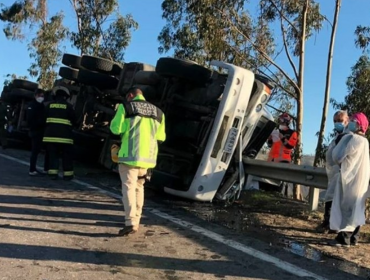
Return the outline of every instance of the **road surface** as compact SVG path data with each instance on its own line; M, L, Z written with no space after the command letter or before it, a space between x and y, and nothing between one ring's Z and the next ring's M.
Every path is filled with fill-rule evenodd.
M120 193L87 183L82 177L70 183L62 180L53 181L46 177L29 177L27 163L22 157L17 157L16 151L4 153L0 151L0 279L38 279L42 280L67 279L91 280L110 279L167 279L171 280L186 279L318 279L360 279L352 275L316 262L300 257L252 238L241 235L211 223L207 223L183 211L173 209L147 198L142 225L137 234L126 237L117 236L118 230L123 226L124 212L120 200Z

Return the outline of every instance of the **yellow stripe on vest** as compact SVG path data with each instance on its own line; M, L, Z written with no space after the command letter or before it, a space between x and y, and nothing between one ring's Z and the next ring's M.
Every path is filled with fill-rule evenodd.
M70 125L70 126L72 125L70 121L65 119L57 118L47 118L46 123L50 123L61 124Z
M43 140L43 142L58 143L69 144L73 144L73 140L71 139L64 138L50 137L44 137Z

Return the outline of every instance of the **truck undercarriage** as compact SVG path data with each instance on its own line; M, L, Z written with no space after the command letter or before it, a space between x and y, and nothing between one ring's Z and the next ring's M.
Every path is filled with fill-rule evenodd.
M109 132L109 124L115 113L116 106L124 100L127 89L134 85L143 91L146 100L162 109L166 117L166 141L160 145L157 165L153 171L151 184L171 194L201 201L211 201L215 198L224 201L230 201L237 197L245 182L242 155L255 158L275 126L271 115L265 108L273 87L268 79L254 74L248 70L226 63L215 61L210 64L215 70L210 70L191 61L171 58L160 58L155 67L141 63L128 63L121 65L102 58L65 54L62 63L67 65L60 68L59 75L63 78L56 81L54 85L63 85L69 88L72 95L71 102L75 109L79 126L75 128L76 144L76 153L83 157L94 158L108 169L116 169L116 165L110 159L110 149L113 144L120 144L120 139ZM17 124L17 130L27 132L27 117L24 112L27 101L33 98L30 82L26 81L27 89L22 88L14 82L4 89L2 95L3 100L7 102ZM19 94L19 90L29 91ZM53 98L47 94L47 100ZM19 108L17 112L11 108Z

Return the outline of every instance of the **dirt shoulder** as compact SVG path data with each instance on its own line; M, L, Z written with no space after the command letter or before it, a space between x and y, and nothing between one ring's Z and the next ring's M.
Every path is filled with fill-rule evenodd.
M320 262L327 261L333 265L352 266L346 270L361 276L368 277L370 269L370 225L366 225L362 227L361 232L360 244L356 247L346 248L338 248L327 245L327 242L335 238L335 234L317 233L316 228L321 222L323 218L323 208L313 212L308 211L308 204L305 202L292 200L273 192L255 191L245 191L238 202L227 208L215 205L206 207L204 204L199 206L181 206L189 211L206 220L218 223L242 233L253 236L268 243L273 247L283 247L295 253Z

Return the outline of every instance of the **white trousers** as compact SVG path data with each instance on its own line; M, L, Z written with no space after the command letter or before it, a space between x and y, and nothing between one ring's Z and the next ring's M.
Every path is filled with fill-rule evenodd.
M124 164L119 164L119 172L122 185L122 201L124 206L125 212L125 226L133 226L135 230L138 230L140 222L143 207L144 203L144 187L145 179L138 179L138 177L142 177L147 173L147 169L136 167L131 166Z

